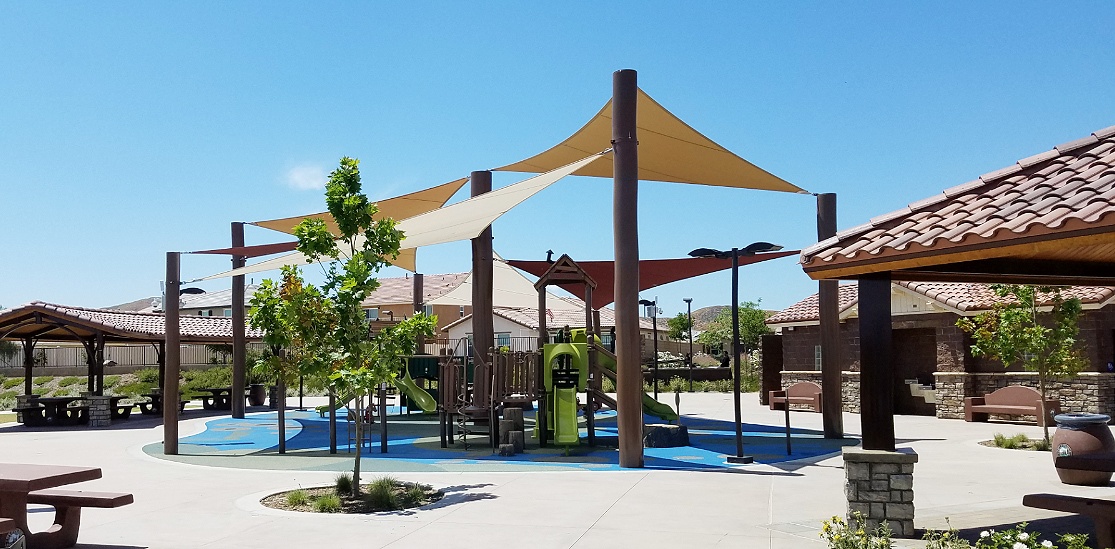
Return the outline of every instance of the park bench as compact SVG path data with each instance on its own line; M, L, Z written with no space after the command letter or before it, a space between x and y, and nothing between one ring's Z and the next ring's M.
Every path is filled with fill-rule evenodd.
M1023 497L1023 506L1072 513L1087 516L1093 519L1096 536L1097 547L1115 547L1115 536L1113 536L1113 527L1115 527L1115 501L1074 496L1041 493L1037 494L1028 494Z
M48 424L45 415L45 408L41 406L29 406L11 409L18 414L21 422L26 426L44 426Z
M816 412L822 412L822 404L821 387L815 383L809 382L800 382L791 385L784 390L770 391L768 401L770 410L785 410L787 405L796 405L809 408Z
M134 404L116 404L111 411L111 419L125 419L129 418L136 405Z
M1009 415L1035 416L1038 427L1052 423L1052 417L1061 412L1058 400L1046 400L1047 416L1043 417L1042 413L1041 396L1037 390L1029 387L1012 385L997 390L981 397L966 397L964 403L965 421L972 422L987 422L990 414Z
M76 545L80 523L80 512L83 507L114 508L133 503L133 494L125 493L92 492L73 490L47 489L29 492L26 502L52 506L55 510L54 525L45 532L30 534L29 541L31 546L36 547L37 537L50 538L54 547L71 547Z

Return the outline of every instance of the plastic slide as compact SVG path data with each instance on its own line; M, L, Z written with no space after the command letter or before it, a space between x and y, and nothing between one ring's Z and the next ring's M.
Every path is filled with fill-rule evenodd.
M347 406L347 404L356 397L352 393L347 395L338 395L335 401L335 405L334 409L338 410ZM329 407L326 403L326 405L315 406L315 410L324 418L329 411Z
M577 394L575 388L559 388L555 390L553 415L554 419L554 440L555 444L567 446L579 444L579 431L577 417Z
M400 377L396 377L394 383L399 390L404 395L417 405L424 412L429 413L437 411L437 400L425 390L418 386L410 376L408 370L407 375Z
M644 412L648 414L659 418L666 421L677 421L679 416L673 408L666 404L659 402L645 392L642 395L642 404ZM602 367L614 372L616 367L615 361L610 357L597 352L597 359Z

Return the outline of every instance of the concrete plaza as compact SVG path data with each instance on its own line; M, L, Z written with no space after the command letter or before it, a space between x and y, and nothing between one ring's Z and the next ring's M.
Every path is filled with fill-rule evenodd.
M845 513L843 460L835 453L810 459L705 470L643 469L639 470L390 472L401 480L428 483L445 491L445 499L427 508L369 516L302 514L266 509L258 501L267 494L294 488L332 483L337 472L317 470L321 458L290 455L265 458L292 461L282 469L259 469L260 457L229 457L235 464L216 467L191 462L190 455L173 461L148 454L143 448L162 439L158 420L137 418L105 429L28 430L14 423L0 426L0 461L99 466L104 478L72 488L133 492L136 503L117 509L85 509L79 547L255 547L344 546L406 548L449 546L612 547L716 547L775 548L824 547L818 536L822 520ZM1089 521L1021 506L1022 495L1041 491L1103 498L1113 494L1111 487L1073 487L1059 483L1048 453L1005 450L979 445L996 433L1041 436L1039 427L997 423L973 423L916 416L895 417L898 443L919 453L914 478L916 528L944 528L946 517L959 530L1001 529L1027 520L1047 534L1090 530ZM730 394L681 394L682 417L731 420L734 411ZM759 406L754 393L743 397L745 422L781 427L784 415ZM213 417L187 414L181 426L182 437L202 432ZM821 414L793 412L794 429L821 429ZM30 512L32 529L45 529L53 518L50 508L35 508ZM859 436L859 415L843 415L848 436ZM363 461L365 481L375 476L374 460ZM918 547L919 541L900 541L899 546Z

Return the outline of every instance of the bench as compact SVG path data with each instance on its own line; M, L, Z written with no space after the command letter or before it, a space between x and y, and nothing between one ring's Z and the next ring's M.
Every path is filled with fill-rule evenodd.
M52 506L55 510L54 525L46 531L30 534L28 538L28 545L34 547L43 547L47 546L60 548L76 546L80 521L80 512L82 507L114 508L133 503L133 494L123 493L91 492L72 490L47 489L29 492L26 502Z
M1115 501L1064 495L1040 493L1024 495L1023 506L1084 515L1093 519L1096 536L1096 547L1115 547L1115 537L1113 537L1113 527L1115 527Z
M822 389L818 384L811 382L798 382L783 390L769 391L768 403L771 410L785 410L787 405L797 405L807 407L818 413L822 411L822 398L821 393Z
M162 415L162 410L161 406L156 407L152 401L136 403L140 408L141 415ZM184 412L186 406L191 400L181 400L179 410L180 412Z
M1052 417L1061 412L1058 400L1045 400L1047 416L1042 415L1041 395L1033 388L1015 385L1001 388L982 397L966 397L964 403L965 421L972 422L987 422L990 414L1035 416L1038 426L1052 425Z
M11 409L18 414L21 422L26 426L44 426L48 424L45 415L45 408L41 406L31 406L29 407L22 407Z
M111 419L125 419L129 418L136 405L132 404L122 405L124 404L118 404L111 409Z
M89 420L89 406L70 406L66 408L66 417L64 421L68 425L79 425L88 424Z

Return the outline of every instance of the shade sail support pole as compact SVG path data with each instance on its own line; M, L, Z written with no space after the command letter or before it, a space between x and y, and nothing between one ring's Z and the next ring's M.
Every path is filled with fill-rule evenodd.
M822 386L822 409L824 438L835 439L843 439L842 396L842 362L840 352L839 327L839 280L820 280L818 284L819 316L820 322ZM818 243L836 235L837 230L836 207L836 194L832 193L817 194L817 223Z
M246 312L244 275L232 276L232 371L231 414L233 418L241 419L245 418L245 403L244 394L246 383ZM233 248L239 248L245 246L244 231L244 222L232 222L231 227L231 243ZM245 266L246 262L246 257L242 255L232 255L232 262L233 270Z
M638 145L636 133L637 99L637 72L626 68L613 74L613 101L612 144L614 151L613 227L614 235L615 276L614 289L615 296L617 375L617 402L619 450L619 466L626 468L640 468L644 466L642 441L643 425L641 402L642 376L641 372L638 310L639 260L637 219L638 197Z
M489 224L476 238L472 239L472 314L474 371L473 388L473 404L476 414L489 408L490 395L488 353L494 343L493 306L493 238L492 229ZM473 171L471 175L471 196L476 197L490 192L492 188L492 173L488 171ZM499 438L489 438L497 442Z
M164 455L178 455L179 386L180 364L180 334L179 315L181 282L180 278L180 252L166 252L166 294L164 306L165 316L165 376L162 395L164 450Z
M865 450L895 451L895 441L893 415L894 409L894 398L892 360L891 280L890 272L859 279L858 286L858 306L860 333L861 391L860 397L862 446Z

